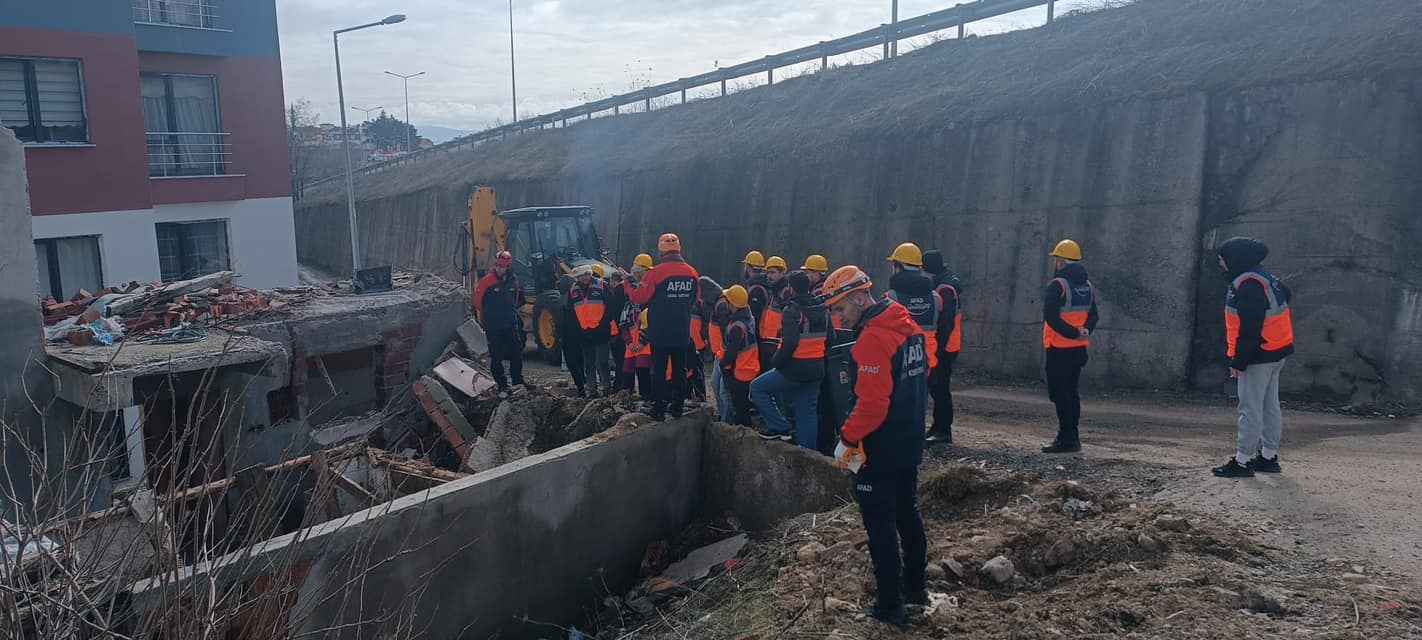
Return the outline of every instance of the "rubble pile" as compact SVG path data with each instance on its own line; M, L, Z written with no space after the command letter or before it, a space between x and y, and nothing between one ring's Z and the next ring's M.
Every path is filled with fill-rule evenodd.
M1129 501L1111 492L1073 481L1046 481L1021 474L969 465L936 463L924 471L920 492L929 545L929 606L910 607L910 628L903 632L866 617L876 587L859 514L853 506L792 519L773 532L738 541L735 523L703 524L683 535L702 545L711 531L720 544L684 556L712 562L689 579L665 580L667 546L654 544L644 565L644 581L628 594L609 594L586 635L599 638L735 638L806 637L829 638L962 637L1035 639L1135 635L1146 637L1253 637L1258 634L1310 638L1399 637L1415 633L1422 621L1422 600L1389 586L1384 577L1363 575L1359 585L1337 568L1292 550L1260 545L1237 526L1160 504Z
M239 275L229 270L182 281L144 284L131 282L121 287L110 287L92 293L82 289L67 301L59 302L50 297L42 302L47 337L51 342L66 341L81 346L97 342L112 344L128 336L185 328L196 324L205 318L214 322L248 312L268 309L280 294L261 292L236 286L232 281Z

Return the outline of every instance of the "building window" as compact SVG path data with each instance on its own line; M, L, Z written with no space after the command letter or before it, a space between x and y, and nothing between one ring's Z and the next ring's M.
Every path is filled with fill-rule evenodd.
M226 219L191 222L159 223L155 225L158 245L161 277L163 281L183 280L230 269Z
M133 0L134 22L209 28L213 28L214 10L214 0Z
M228 153L226 135L220 131L217 86L214 77L168 74L141 74L141 85L150 175L155 177L224 175Z
M92 293L103 288L103 281L98 236L41 239L34 242L38 266L38 291L41 298L52 297L61 301L69 299L78 290L83 289Z
M88 135L80 63L76 60L32 59L0 57L0 122L12 129L20 140L30 143L88 143Z

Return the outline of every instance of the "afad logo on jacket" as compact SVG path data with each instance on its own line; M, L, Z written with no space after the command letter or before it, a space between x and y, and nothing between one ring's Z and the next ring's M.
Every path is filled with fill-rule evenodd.
M669 298L690 298L696 287L696 281L692 279L678 279L669 279L665 284L664 291Z
M927 364L925 342L921 337L917 337L906 345L904 356L904 379L925 374L927 370Z

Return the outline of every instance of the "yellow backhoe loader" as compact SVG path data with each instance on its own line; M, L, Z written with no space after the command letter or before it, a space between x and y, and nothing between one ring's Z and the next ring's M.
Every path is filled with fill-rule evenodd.
M564 300L572 279L572 269L584 265L602 265L607 274L616 270L602 247L593 222L594 210L587 206L541 206L499 212L494 190L490 187L476 187L468 200L468 219L463 225L467 240L465 259L474 256L474 268L463 268L471 301L479 278L491 268L494 256L500 251L509 250L513 257L513 270L521 283L527 304L521 311L525 333L533 336L538 354L545 362L556 365L561 361L560 334Z

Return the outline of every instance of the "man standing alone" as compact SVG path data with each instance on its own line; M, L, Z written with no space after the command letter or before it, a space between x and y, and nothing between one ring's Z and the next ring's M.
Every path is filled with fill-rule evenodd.
M1292 319L1289 305L1291 293L1286 285L1260 263L1269 255L1265 243L1250 238L1234 237L1222 244L1218 251L1220 265L1231 279L1226 299L1225 318L1230 377L1237 380L1238 398L1238 426L1236 455L1223 465L1211 471L1219 477L1252 477L1256 472L1281 473L1278 455L1282 432L1282 417L1278 394L1281 371L1287 358L1294 352Z
M951 385L953 366L961 350L962 338L962 308L961 301L962 283L950 267L946 266L941 251L931 250L923 254L924 271L932 277L933 290L938 295L942 308L935 331L937 352L936 363L930 375L929 387L934 406L932 423L927 438L927 444L952 444L952 427L955 417Z
M497 385L500 396L506 398L510 390L504 375L503 362L507 361L514 386L521 389L524 385L522 373L522 355L524 343L519 310L525 303L520 283L512 271L512 254L507 251L501 251L496 255L492 270L479 280L473 302L481 321L489 343L491 373Z
M1041 447L1045 454L1080 452L1079 426L1081 411L1079 384L1081 372L1088 360L1089 337L1097 325L1098 317L1095 290L1081 264L1082 253L1078 243L1068 239L1060 241L1050 256L1055 259L1055 276L1047 285L1044 296L1043 344L1046 352L1045 365L1049 395L1056 408L1058 419L1058 432L1054 441Z

